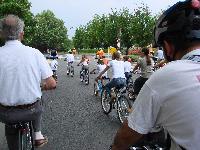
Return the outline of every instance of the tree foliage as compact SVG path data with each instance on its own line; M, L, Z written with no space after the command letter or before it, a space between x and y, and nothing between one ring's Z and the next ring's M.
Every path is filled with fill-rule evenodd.
M12 14L16 15L23 19L23 22L24 20L26 26L25 27L25 37L23 42L26 44L31 45L31 41L32 33L34 32L34 28L33 27L34 21L33 17L34 17L30 10L31 4L28 0L1 0L0 3L0 18L4 17L5 15Z
M33 37L33 42L35 46L36 47L40 49L45 49L49 48L61 50L67 49L67 48L69 45L69 40L67 36L67 29L64 25L64 22L61 20L56 18L54 14L54 13L49 10L45 11L44 11L41 13L36 15L35 18L35 23L36 21L35 28L35 33Z
M27 45L40 49L42 51L46 50L48 48L55 48L59 50L65 50L69 48L71 43L71 42L68 38L67 33L67 29L64 25L64 22L61 20L56 18L54 14L49 10L41 12L43 13L38 14L35 16L31 13L30 9L31 7L31 3L26 0L1 0L0 3L0 18L8 14L13 14L18 16L25 21L25 34L23 42ZM1 41L0 40L1 44L3 44L3 41Z
M118 11L114 9L113 8L110 14L106 15L98 16L100 15L95 15L93 19L87 25L77 28L74 38L73 37L75 47L82 48L96 48L103 47L105 48L111 46L116 46L116 42L119 37L121 40L121 45L124 47L128 48L132 46L133 45L146 46L152 43L152 36L153 28L155 21L156 17L152 15L148 7L144 5L142 5L136 9L131 14L127 8L123 8L122 10Z

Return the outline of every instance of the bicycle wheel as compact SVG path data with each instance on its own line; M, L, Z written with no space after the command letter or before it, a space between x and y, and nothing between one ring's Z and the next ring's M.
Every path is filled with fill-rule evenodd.
M121 123L123 123L126 118L128 117L129 113L131 110L131 104L128 99L127 99L125 95L122 95L122 96L118 98L117 103L117 111L118 117Z
M127 85L127 91L129 100L133 100L134 102L135 98L135 95L133 85L134 84L130 83Z
M85 84L88 85L89 83L89 72L87 71L85 75Z
M103 89L101 95L101 102L102 108L105 114L109 114L110 113L112 109L112 105L111 100L109 97L108 93L107 93L106 89Z
M21 128L19 129L20 135L19 133L20 146L20 150L34 150L33 140L32 135L32 125L29 121L28 123L25 123L23 128Z
M75 67L71 66L71 77L75 76L74 75L74 68Z

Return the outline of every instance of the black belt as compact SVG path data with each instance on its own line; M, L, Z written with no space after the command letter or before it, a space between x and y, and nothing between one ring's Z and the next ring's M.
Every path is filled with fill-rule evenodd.
M1 104L0 103L0 107L7 109L17 108L20 109L28 109L34 107L32 106L36 106L34 105L40 101L38 99L37 101L31 104L20 105L14 106L5 106Z

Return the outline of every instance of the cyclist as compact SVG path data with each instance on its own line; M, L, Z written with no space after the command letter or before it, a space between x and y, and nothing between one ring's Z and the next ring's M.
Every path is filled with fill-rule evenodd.
M112 67L112 71L113 77L111 81L105 85L105 87L108 92L110 96L112 96L110 90L111 92L111 88L119 86L125 86L126 82L124 71L124 63L121 59L121 56L119 52L114 52L112 56L112 61L109 62L109 63L104 70L100 73L96 79L97 82L101 77L108 69ZM114 99L114 97L110 97L113 99Z
M144 84L152 74L153 72L154 61L153 60L150 56L150 53L148 48L142 48L141 53L141 57L139 58L137 63L133 70L134 73L139 67L141 70L141 76L136 79L134 83L134 91L136 97L139 93L141 89Z
M130 61L129 63L129 58L127 55L123 57L124 62L125 70L124 69L126 80L126 84L128 85L129 80L132 76L131 70L132 68Z
M167 10L159 17L154 30L154 36L155 46L162 46L164 49L165 57L169 62L168 64L154 73L144 85L139 94L134 104L134 109L133 111L120 129L115 137L114 144L111 150L126 150L131 145L135 143L139 140L146 134L150 132L152 128L159 126L163 127L169 134L171 138L171 149L176 150L184 149L193 150L199 149L200 145L199 139L200 137L200 132L199 128L200 124L200 104L199 106L200 89L200 26L198 22L200 22L200 2L197 0L186 0L188 1L178 2Z
M67 65L67 75L69 75L70 71L69 73L70 68L73 64L74 60L74 53L73 55L71 50L67 52L70 53L66 55ZM71 73L71 75L72 75L72 74Z
M84 54L83 56L82 54L82 59L81 60L77 65L78 67L81 63L82 64L82 68L80 72L81 83L82 82L83 82L82 74L84 69L86 71L84 72L89 72L89 58Z
M57 60L53 57L52 59L53 59L50 64L50 66L52 70L54 79L57 81L57 72L58 64Z
M42 135L41 130L41 117L43 110L40 98L42 94L40 86L41 82L41 79L44 79L44 84L42 84L42 89L47 90L54 89L56 86L56 82L52 77L53 73L44 56L39 50L24 45L20 42L23 40L24 31L23 33L24 23L21 19L14 15L6 15L0 22L1 33L1 37L5 39L5 45L0 48L1 53L4 57L0 58L0 83L1 87L0 94L0 121L6 124L12 123L16 123L20 121L33 121L34 134L35 146L40 147L47 143L47 138ZM17 131L12 128L5 126L5 132L9 149L12 150L18 149L18 137Z

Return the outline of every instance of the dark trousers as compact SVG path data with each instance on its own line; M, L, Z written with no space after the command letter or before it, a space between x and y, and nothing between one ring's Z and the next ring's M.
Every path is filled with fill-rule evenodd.
M149 78L144 78L140 76L140 77L135 80L134 85L134 93L138 95L141 89L145 83L148 79Z
M32 121L33 125L34 132L41 131L41 120L43 109L42 103L41 100L38 100L34 105L29 108L25 109L17 108L10 108L2 107L0 104L0 122L7 124L14 124L19 122L28 121ZM14 128L8 127L10 126L5 125L5 133L9 149L10 150L17 150L18 144L18 130Z

